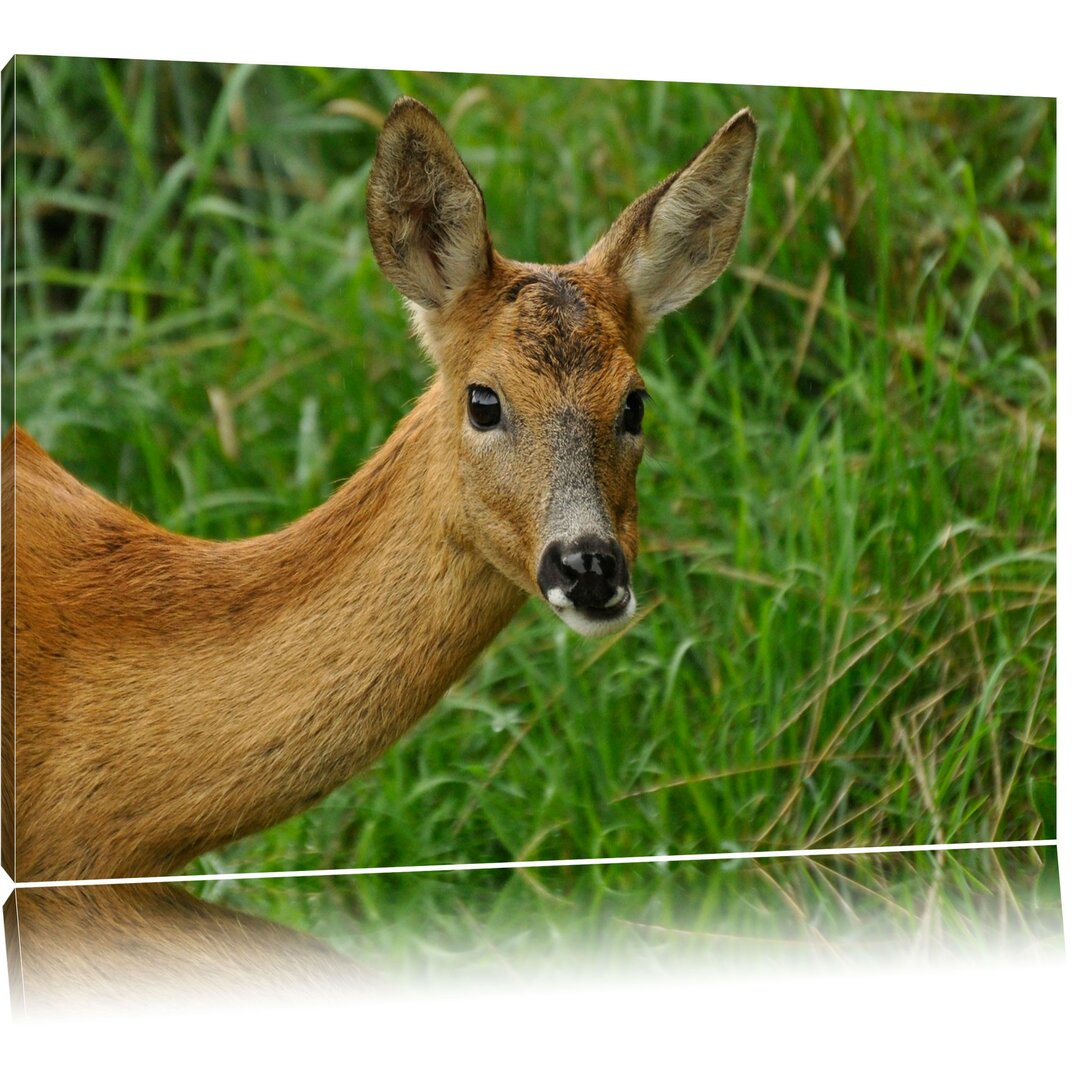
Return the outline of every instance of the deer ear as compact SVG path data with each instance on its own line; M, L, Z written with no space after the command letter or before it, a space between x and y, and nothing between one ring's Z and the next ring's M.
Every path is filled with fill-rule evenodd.
M492 253L482 193L443 128L430 110L414 99L400 98L390 110L380 135L368 185L367 220L372 249L384 274L405 297L426 309L439 308L453 293L491 272Z
M586 256L586 261L618 276L630 291L640 316L648 327L665 314L684 305L714 281L726 267L737 245L746 206L751 168L756 142L756 124L749 110L744 109L730 119L683 169L677 171L630 205Z

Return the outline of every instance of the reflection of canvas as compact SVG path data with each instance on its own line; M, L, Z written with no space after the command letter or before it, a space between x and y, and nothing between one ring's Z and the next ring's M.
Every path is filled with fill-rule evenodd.
M18 890L5 910L13 944L9 974L15 1002L30 1016L70 1008L257 1002L269 997L297 1002L375 993L450 979L459 987L481 977L497 984L584 973L632 978L653 975L746 975L768 971L856 971L888 964L940 969L945 962L976 965L1005 956L1060 963L1064 946L1053 848L874 855L744 859L729 863L618 866L233 880L203 885L200 899L172 884L130 884Z
M636 618L602 643L576 639L533 602L421 728L368 773L281 826L201 858L194 869L235 871L1053 837L1054 771L1054 103L1012 99L90 61L26 57L11 75L20 104L15 180L19 197L18 420L56 459L95 488L174 530L216 540L272 531L320 503L388 433L428 375L361 228L377 123L403 90L434 106L484 192L496 246L530 261L563 263L583 255L621 207L695 152L714 126L749 103L761 130L745 235L725 281L664 322L643 350L640 368L649 392ZM155 848L172 870L197 851L185 826ZM295 689L277 653L267 650L265 675L277 701ZM321 776L299 768L295 809L327 792ZM213 741L212 724L192 734L177 721L174 745ZM237 769L231 791L241 804L258 786ZM220 690L193 677L187 694L216 698ZM332 663L347 663L354 638L343 634ZM94 782L63 788L92 806ZM178 757L170 750L159 761L164 782Z

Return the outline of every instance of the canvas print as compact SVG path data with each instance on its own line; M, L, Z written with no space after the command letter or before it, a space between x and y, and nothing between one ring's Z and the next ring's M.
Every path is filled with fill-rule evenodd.
M3 449L4 866L17 882L1055 839L1055 111L1053 99L21 56L5 69Z

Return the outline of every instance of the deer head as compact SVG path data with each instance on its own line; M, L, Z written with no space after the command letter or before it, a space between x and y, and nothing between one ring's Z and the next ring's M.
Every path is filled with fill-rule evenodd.
M436 367L448 454L456 458L459 487L452 495L455 535L524 591L539 595L567 625L585 636L600 637L625 626L636 608L630 573L638 548L635 477L643 452L642 422L647 394L634 360L646 333L661 316L685 304L722 274L737 244L746 204L757 129L748 109L731 118L687 165L636 200L581 260L567 265L545 266L511 261L494 251L488 230L483 195L435 115L417 101L403 97L389 112L380 137L368 187L367 216L372 247L385 276L406 297L416 332Z

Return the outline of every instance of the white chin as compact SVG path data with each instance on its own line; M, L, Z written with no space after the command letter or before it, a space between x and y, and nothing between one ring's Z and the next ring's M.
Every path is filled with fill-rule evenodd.
M620 607L618 614L602 618L592 617L571 606L550 605L555 614L568 626L577 633L588 638L603 638L623 629L631 620L636 609L636 599L631 589L625 603Z

